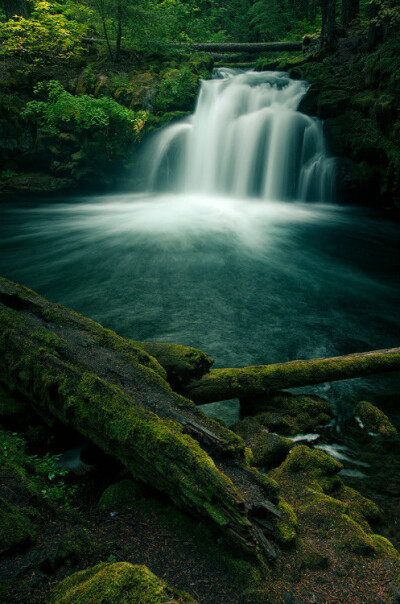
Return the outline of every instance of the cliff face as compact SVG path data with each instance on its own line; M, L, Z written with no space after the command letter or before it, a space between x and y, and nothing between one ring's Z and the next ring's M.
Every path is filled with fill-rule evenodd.
M299 109L310 115L315 115L324 120L328 143L332 154L338 157L338 177L341 199L346 202L379 207L398 207L400 195L400 38L392 38L372 52L366 52L366 40L361 36L341 39L335 53L324 58L315 57L301 65L290 63L285 65L293 77L304 78L312 84Z

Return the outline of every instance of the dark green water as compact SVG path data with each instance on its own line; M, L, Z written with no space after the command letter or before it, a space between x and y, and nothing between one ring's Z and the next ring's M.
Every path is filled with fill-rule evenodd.
M373 217L366 211L342 206L224 199L220 198L177 196L143 197L130 194L37 201L12 200L1 204L1 241L0 274L32 288L51 300L73 308L125 336L140 340L176 342L201 348L213 356L219 366L237 366L336 355L395 346L400 343L399 293L399 259L400 241L398 225ZM398 376L389 375L320 386L311 389L332 400L343 410L349 403L398 390Z

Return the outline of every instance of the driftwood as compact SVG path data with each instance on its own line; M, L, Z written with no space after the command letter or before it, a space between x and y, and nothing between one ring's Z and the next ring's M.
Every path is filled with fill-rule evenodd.
M322 358L310 360L298 360L284 363L238 368L214 369L202 376L199 380L193 381L184 388L184 393L198 404L208 403L235 398L244 399L248 397L295 387L299 387L366 376L400 369L400 348L393 348L329 358Z
M0 278L0 383L21 396L42 416L72 427L107 453L116 457L140 480L167 494L177 505L208 520L228 540L252 558L275 558L275 549L269 540L273 524L280 515L274 504L278 502L275 488L267 477L250 468L246 461L244 442L233 433L199 411L192 402L175 393L166 380L167 372L145 348L158 355L172 373L183 370L185 378L206 371L211 361L204 353L171 345L140 344L123 338L74 312L49 302L28 289Z

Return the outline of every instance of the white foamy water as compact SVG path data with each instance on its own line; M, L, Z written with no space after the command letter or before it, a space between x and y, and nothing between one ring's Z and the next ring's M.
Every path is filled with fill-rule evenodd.
M333 198L334 182L334 161L326 152L321 122L297 111L297 107L309 88L307 82L291 80L284 72L242 72L230 69L217 69L212 80L202 82L195 113L188 120L168 126L155 138L151 151L152 164L149 180L149 190L172 190L181 192L229 195L242 198L253 197L271 200L288 200L329 201Z

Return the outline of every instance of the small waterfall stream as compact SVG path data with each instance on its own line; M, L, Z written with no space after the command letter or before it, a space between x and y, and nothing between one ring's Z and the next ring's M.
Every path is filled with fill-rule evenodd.
M292 80L283 72L245 72L226 68L214 69L214 79L202 82L195 112L187 119L163 129L154 140L151 153L152 167L149 183L149 190L228 195L243 198L251 197L270 200L332 201L334 184L334 159L328 156L325 146L321 122L297 111L298 105L310 86L305 82Z

